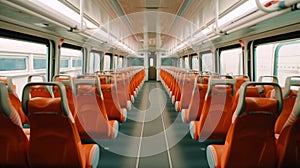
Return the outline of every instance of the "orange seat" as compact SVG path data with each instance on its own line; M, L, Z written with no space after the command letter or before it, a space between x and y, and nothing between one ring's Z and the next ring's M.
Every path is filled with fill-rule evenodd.
M236 91L238 92L239 89L243 83L250 81L248 76L242 75L236 75L235 77L234 75L236 82Z
M196 75L197 74L191 73L185 73L183 77L182 87L181 91L181 95L180 100L175 102L175 110L179 112L183 109L187 109L189 106L189 105L191 98L194 86L194 82Z
M258 81L261 82L271 82L278 83L278 78L275 76L260 76ZM269 97L271 96L271 92L273 89L273 87L271 86L264 86L261 91L261 93L262 91L265 97Z
M3 82L0 82L0 139L0 167L30 167L27 160L28 144L28 139L22 128L21 120L17 112L11 103L9 99L8 92L7 88Z
M278 117L275 126L275 135L278 136L282 130L282 129L284 125L291 113L295 103L298 92L294 90L291 89L291 87L296 86L300 86L300 76L293 76L291 77L287 77L285 82L285 86L283 92L283 108L281 113Z
M294 106L292 111L289 116L280 133L280 135L277 141L278 162L278 168L285 167L289 168L290 167L300 167L300 154L299 156L300 150L300 136L299 132L300 128L300 90L298 90L297 98Z
M48 87L42 86L35 85L37 86L32 86L31 89L30 93L32 98L37 97L42 97L51 98L52 96L50 90L49 91ZM33 78L40 78L39 81L40 82L44 82L46 81L45 76L41 75L29 75L28 78L27 82L32 82Z
M66 94L68 102L69 107L72 114L74 117L76 114L76 100L74 87L73 80L70 75L56 75L53 77L53 81L56 82L60 82L65 86ZM60 93L58 88L56 87L54 87L53 90L54 97L60 97Z
M190 133L193 139L202 141L207 140L225 140L225 138L231 122L232 110L231 111L232 106L233 98L235 94L235 81L232 77L226 76L215 76L217 77L212 76L209 80L208 88L199 121L192 121L190 124Z
M31 124L30 131L30 137L28 155L30 167L94 167L98 164L100 152L98 144L91 144L83 145L78 134L74 119L69 109L67 101L66 94L64 87L61 83L30 83L26 84L23 91L22 104L23 109L28 116ZM60 94L61 96L57 98L46 98L42 97L30 98L30 90L31 86L54 86L59 88Z
M124 122L126 121L127 115L127 111L125 108L121 108L120 104L119 103L119 98L117 92L116 84L103 84L102 83L101 88L104 98L104 102L106 110L109 120L116 120L123 123Z
M11 103L14 108L18 113L20 117L21 121L23 125L25 124L29 124L27 117L23 111L21 102L15 91L14 86L16 85L13 85L12 80L10 77L1 76L0 79L5 85L7 87L8 93L9 98Z
M104 102L104 98L101 90L100 79L96 76L83 76L85 75L76 77L74 82L76 95L77 105L77 114L75 118L76 123L81 139L89 141L89 140L104 139L113 139L117 137L118 131L118 121L114 120L109 120L108 117Z
M274 132L274 127L276 119L282 109L282 95L280 86L275 83L257 83L245 82L240 89L240 95L237 107L232 117L232 121L224 145L209 145L207 148L207 157L210 167L275 167L277 162L277 156ZM275 89L275 99L270 98L252 97L246 97L246 89L248 86L253 84L258 85L272 85Z
M208 82L209 76L199 75L194 80L194 87L192 93L191 99L189 105L187 109L182 109L181 112L181 117L183 122L187 123L193 121L197 121L201 118L200 117L204 103L206 92L207 94L208 86Z
M128 111L131 110L132 103L131 102L128 96L127 90L126 87L126 82L127 78L126 80L124 73L122 73L121 76L116 79L117 87L117 91L119 98L120 104L122 108L126 108Z

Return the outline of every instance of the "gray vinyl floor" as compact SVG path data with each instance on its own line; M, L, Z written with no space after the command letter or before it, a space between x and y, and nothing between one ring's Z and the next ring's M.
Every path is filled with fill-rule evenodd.
M101 154L98 167L107 168L117 167L136 168L160 167L161 168L177 168L208 167L206 157L205 145L191 139L188 130L188 124L183 123L180 118L180 114L174 110L174 106L160 82L153 81L145 82L145 83L135 100L131 111L128 112L128 120L124 123L120 124L118 137L113 140L102 140L97 142L101 147Z

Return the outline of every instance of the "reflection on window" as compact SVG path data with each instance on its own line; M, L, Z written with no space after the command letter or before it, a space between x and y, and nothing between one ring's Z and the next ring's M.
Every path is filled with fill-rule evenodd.
M221 51L220 58L220 72L221 74L238 75L243 74L243 68L242 53L242 49L240 48L235 48L237 49L233 49L225 50Z
M0 58L0 71L7 71L22 70L26 70L26 58Z

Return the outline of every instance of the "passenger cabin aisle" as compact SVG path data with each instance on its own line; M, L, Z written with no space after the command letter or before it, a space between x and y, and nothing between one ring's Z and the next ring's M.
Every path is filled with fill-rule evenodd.
M176 112L170 98L167 95L160 82L153 81L145 82L145 83L138 95L131 111L128 112L128 117L127 122L120 126L118 137L114 141L102 140L97 143L101 145L101 154L99 163L99 167L183 167L208 167L206 156L206 147L190 138L189 133L188 124L183 124L180 117L180 113Z

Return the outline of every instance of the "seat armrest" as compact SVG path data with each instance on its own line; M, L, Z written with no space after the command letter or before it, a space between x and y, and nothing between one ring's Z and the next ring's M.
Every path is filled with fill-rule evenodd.
M100 150L98 145L96 144L85 144L82 146L85 153L86 161L86 167L89 168L96 168L98 166L100 155Z
M209 145L206 150L208 163L210 168L220 168L221 166L221 157L223 152L224 146L225 145Z

